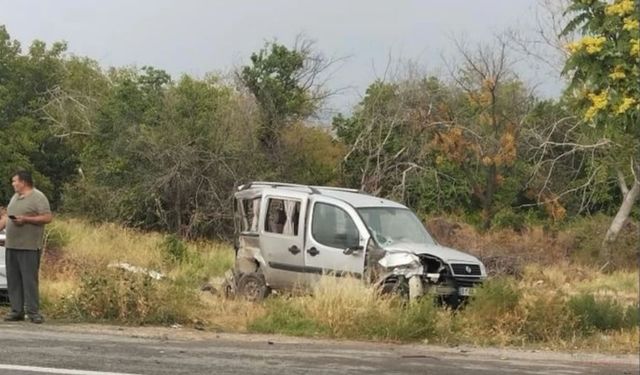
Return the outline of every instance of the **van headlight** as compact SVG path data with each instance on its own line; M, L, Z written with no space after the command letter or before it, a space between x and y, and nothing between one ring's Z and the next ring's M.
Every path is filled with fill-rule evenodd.
M417 275L422 275L423 271L423 268L419 258L415 255L411 253L399 252L387 252L387 254L381 259L378 262L381 266L390 271L396 275L402 275L408 278Z
M484 264L481 262L479 263L480 267L481 275L484 276L488 275L487 274Z

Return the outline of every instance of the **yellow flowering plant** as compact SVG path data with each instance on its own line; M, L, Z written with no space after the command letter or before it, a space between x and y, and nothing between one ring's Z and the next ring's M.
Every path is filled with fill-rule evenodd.
M583 129L583 133L591 137L612 141L598 159L609 168L604 169L605 177L618 182L622 199L618 210L605 236L605 242L609 243L615 239L640 196L640 124L640 29L639 24L640 0L571 0L565 14L573 17L566 26L563 35L579 31L583 38L567 46L569 53L563 72L571 78L566 97L568 104L581 115L582 120L590 126ZM603 245L603 256L607 255L608 247Z
M624 19L624 23L623 28L624 30L629 31L637 30L640 28L640 24L639 20L633 17L628 17Z
M626 75L622 66L618 65L619 66L616 66L613 72L609 74L609 77L614 80L623 79L627 76Z
M569 54L563 73L571 77L571 83L567 92L584 92L569 101L581 112L583 120L591 125L628 131L640 141L640 25L639 17L640 0L616 0L612 1L594 0L572 0L564 15L575 15L567 25L563 34L580 31L583 37L565 46Z
M614 3L610 4L605 7L605 14L609 16L624 16L633 13L635 5L633 0L620 0L618 1L614 1Z

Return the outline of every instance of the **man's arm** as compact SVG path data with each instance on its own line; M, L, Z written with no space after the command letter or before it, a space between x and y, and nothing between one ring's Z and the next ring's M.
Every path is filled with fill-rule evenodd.
M7 219L7 215L5 214L3 214L0 218L0 230L3 230L6 226Z
M48 213L32 216L26 216L24 215L16 216L16 220L15 218L14 221L17 225L20 225L28 223L29 224L42 225L50 223L52 221L53 217L52 213Z

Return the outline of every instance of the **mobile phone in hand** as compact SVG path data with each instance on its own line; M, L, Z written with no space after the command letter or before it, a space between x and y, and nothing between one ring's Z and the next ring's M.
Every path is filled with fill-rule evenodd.
M14 215L8 215L8 216L11 220L15 220L16 218L16 216Z

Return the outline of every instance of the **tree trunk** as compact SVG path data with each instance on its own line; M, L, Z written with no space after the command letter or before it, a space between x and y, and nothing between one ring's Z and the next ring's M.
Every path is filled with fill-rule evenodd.
M483 230L488 231L491 227L494 213L493 210L493 201L494 195L496 188L496 181L497 169L495 165L491 165L488 171L486 183L486 187L483 204Z
M634 204L640 195L640 184L636 179L632 187L624 196L623 201L605 236L604 240L605 244L613 242L617 237L625 222L629 216ZM606 246L603 246L603 251Z

